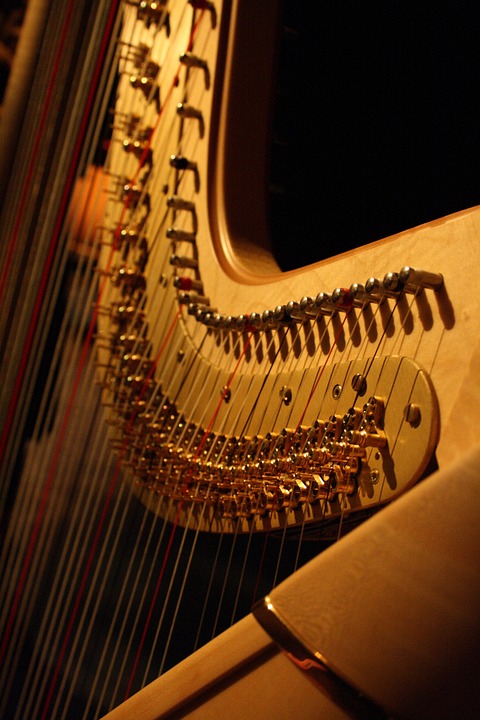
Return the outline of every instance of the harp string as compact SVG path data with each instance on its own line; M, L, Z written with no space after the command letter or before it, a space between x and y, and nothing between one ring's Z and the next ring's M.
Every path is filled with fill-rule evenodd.
M172 335L180 314L179 310L166 334L164 342L160 348L154 361L149 374L145 380L144 385L139 394L140 399L141 398L154 371L157 362L161 355L165 352L168 347L170 339ZM87 618L84 610L85 619L82 619L80 626L77 632L77 638L83 637L84 647L86 650L86 643L92 628L93 619L96 615L97 607L90 609L88 614L90 615L89 622L90 627L88 632L84 631L83 624ZM100 585L98 596L102 595L105 589L105 585L106 580L104 579L101 587ZM132 427L136 417L133 413L129 421L129 426ZM121 526L123 525L126 517L126 509L119 524ZM85 608L91 608L90 598L86 599ZM112 562L115 556L115 552L110 552L110 562ZM118 464L120 466L122 458L122 452L120 450ZM95 585L92 581L92 587ZM99 600L95 603L98 605Z
M365 329L363 343L359 346L357 354L357 359L361 358L365 353L365 347L368 342L370 331L376 321L379 311L378 305L374 312L371 316ZM304 516L300 525L300 534L297 553L293 565L293 572L297 571L299 564L300 549L305 530L306 518ZM367 305L364 303L359 310L358 316L351 331L352 338L357 328L359 328L362 317ZM297 429L301 426L307 407L310 403L314 393L313 388L308 398L303 412L301 415L297 425ZM318 385L318 377L313 384L315 389ZM326 501L324 503L324 516L325 518ZM353 310L352 306L348 311L349 315ZM340 524L343 522L343 512L342 512ZM346 314L345 321L348 322L348 317ZM353 347L353 341L352 343L350 347ZM322 368L321 372L325 372Z
M89 581L90 575L101 540L103 528L107 520L108 512L119 479L121 461L119 457L116 464L114 473L109 486L103 510L94 535L83 576L76 597L67 627L65 631L63 643L58 653L58 659L45 703L42 718L46 715L56 684L74 626L77 615L80 611L81 603ZM178 312L157 355L158 359L167 347L179 316ZM87 597L84 606L83 615L77 637L79 639L82 632L82 621L87 615L87 610L90 606L89 597ZM96 577L91 582L89 596L93 593ZM141 397L145 389L149 378L148 376L140 393ZM136 416L132 414L128 424L132 425ZM100 559L96 565L96 575L100 569ZM102 556L106 548L105 542L101 548ZM110 553L110 562L114 561L114 553ZM155 363L149 373L153 375ZM126 519L126 507L123 514L123 519ZM113 531L113 522L108 527Z
M345 315L323 364L319 371L311 389L303 409L300 415L300 418L296 425L296 432L300 429L308 408L314 396L319 383L328 364L332 353L337 351L338 343L340 337L343 333L353 307L351 304L346 310ZM286 538L287 526L286 522L281 536L280 545L278 556L272 587L277 585L281 557L284 544ZM305 517L302 523L302 527L298 541L300 547L303 537L303 528L305 521ZM299 557L299 547L296 556ZM270 527L267 532L270 533L271 529ZM324 503L328 501L325 498ZM267 543L268 538L265 539Z
M17 403L26 371L41 311L44 304L50 275L64 221L68 200L72 190L80 155L102 70L102 64L106 54L118 7L118 0L112 3L98 57L98 60L90 86L64 188L57 217L43 271L24 347L0 444L0 463L3 459L11 431ZM66 40L74 3L70 2L68 6L47 89L47 93L39 123L39 127L28 169L15 224L10 238L4 272L0 284L0 300L3 295L11 261L18 240L21 221L33 179L33 174L40 147L40 140L44 134L48 110L55 90L56 80L61 68L61 60ZM5 651L3 642L0 651L0 659ZM11 633L9 621L5 638Z
M13 523L14 527L18 527L18 534L22 535L22 528L31 527L38 500L38 490L35 483L25 483L25 478L44 477L48 470L48 465L51 460L52 446L55 441L55 433L58 428L58 421L52 431L51 436L47 444L46 435L41 436L37 420L37 426L33 438L33 452L26 462L24 477L19 493L19 501L16 506L28 508L29 518L28 523L17 525ZM56 530L57 522L57 513L60 509L58 505L60 498L65 508L66 483L59 486L54 487L55 494L51 500L48 510L48 522L45 522L36 549L37 558L31 569L29 581L29 590L22 599L24 610L34 613L34 605L28 605L27 600L37 595L41 572L39 570L41 563L46 561L47 551ZM54 378L56 385L49 413L45 422L45 433L53 421L56 404L66 403L62 398L62 391L70 386L75 371L76 347L78 340L73 344L65 343L64 347L69 352L65 356L65 362L60 367L60 374ZM63 458L59 472L63 473L65 477L76 476L72 458ZM64 327L72 316L68 310L64 319ZM50 376L56 376L55 365L52 365ZM85 327L86 313L80 323L79 327ZM22 553L18 553L18 562L23 557ZM42 453L35 452L35 448L42 449ZM63 331L60 335L63 343ZM41 462L36 461L40 456ZM58 512L59 518L63 514ZM47 538L49 532L51 540Z
M53 63L52 69L47 88L47 92L39 122L38 128L30 157L26 178L21 196L17 217L12 233L8 242L7 251L4 266L4 270L0 279L0 302L2 301L10 268L15 252L19 236L21 219L25 209L33 177L36 160L40 150L40 141L45 132L47 114L53 98L53 94L56 87L56 80L61 68L61 60L68 33L68 28L75 3L71 0L67 6L66 14ZM1 459L4 449L3 443L0 447L0 457Z
M184 498L179 502L176 516L171 530L169 540L155 587L152 600L148 612L147 617L137 651L127 687L125 699L129 697L142 650L161 586L172 547L173 541L178 528L179 519L183 509L184 503ZM242 352L232 372L225 388L222 396L215 409L192 460L192 465L202 452L205 442L212 428L216 418L219 412L225 396L244 358L248 348L250 338L245 344ZM174 577L178 567L178 558L172 576L165 604L166 607L170 594ZM187 521L183 536L184 540L189 523ZM183 546L183 541L178 555L180 556ZM181 600L181 596L177 602L177 608ZM160 620L160 625L162 621L165 609ZM190 517L193 510L193 503L190 512ZM192 561L190 556L189 564ZM182 491L185 495L186 490Z
M22 585L23 578L21 576L20 580L20 584L17 587L17 598L18 596L18 592ZM37 521L34 532L36 532L36 531L39 526L39 520L40 518L37 514ZM14 602L14 607L15 605L15 600ZM53 463L56 464L56 461ZM25 566L24 564L24 568L25 570ZM44 498L42 499L45 499L45 495Z
M137 616L137 621L135 621L135 625L137 624L138 618ZM122 673L120 673L119 677L120 677ZM188 370L186 374L188 375ZM143 604L143 600L142 603L140 604ZM160 629L160 626L159 627ZM153 653L153 650L152 651Z
M50 270L52 266L64 218L67 200L73 181L76 165L80 152L82 138L85 132L89 114L93 101L95 88L98 84L100 71L99 69L94 77L87 101L87 105L83 114L79 135L74 151L68 174L67 183L61 198L60 208L42 275L41 281L16 381L11 404L8 413L6 425L2 438L1 453L4 453L11 429L15 406L28 362L29 355L35 332L35 325L38 320L45 297ZM4 658L27 575L45 507L47 488L46 493L42 495L38 513L26 552L7 620L0 650L0 657ZM45 121L46 111L54 89L54 78L59 69L61 53L57 52L54 68L54 76L49 85L46 104L43 109L41 130ZM105 54L108 44L108 35L115 16L114 8L112 8L106 34L102 44L101 57ZM30 165L25 188L24 197L28 197L28 182L31 182L31 174L33 170L33 160ZM17 216L17 223L11 241L11 247L15 245L21 212ZM60 46L60 51L63 46L66 29L66 22L63 27ZM40 139L40 133L36 136Z
M55 287L53 291L53 297L56 297L58 293L58 288L62 281L62 276L64 271L68 249L62 253L62 258L55 272L51 273L54 280ZM45 411L46 397L49 393L52 382L52 375L51 373L47 383L45 396L42 399L42 404L38 416L43 418ZM54 311L51 303L46 320L42 318L44 322L44 327L48 328ZM59 347L55 349L54 362L56 364L58 360L59 351ZM38 309L41 303L41 298L38 296L36 303L36 308ZM24 359L28 353L28 348L24 348L23 353ZM16 526L16 523L11 523L8 533L11 533L11 528ZM60 216L57 220L57 229L60 222ZM45 422L46 426L50 422L47 417ZM3 439L7 438L7 432L4 433ZM16 507L21 507L22 503L18 503ZM20 212L17 216L17 223L20 216ZM80 141L77 139L77 149ZM65 198L66 193L64 192L62 197ZM35 361L38 367L38 358ZM25 184L24 189L29 189ZM85 116L82 121L85 122ZM63 185L61 188L63 193ZM65 323L63 323L63 327L65 327ZM34 430L34 434L38 431ZM46 344L43 339L43 344ZM40 342L40 347L43 345ZM27 408L27 403L24 404ZM43 111L45 113L45 107ZM36 142L38 141L38 136ZM58 267L60 268L58 272Z
M231 421L231 434L244 436L247 432L252 414L265 387L268 378L272 372L279 357L284 343L287 339L287 335L283 334L275 351L273 362L269 364L268 360L270 347L274 345L275 339L274 333L265 352L265 362L267 366L263 374L263 379L261 387L251 404L249 415L240 429L240 416L242 408L238 409L236 419ZM220 550L225 530L222 528L217 549L213 563L200 617L194 645L194 650L198 647L200 635L201 634L218 564ZM220 600L216 603L217 608L211 637L215 635L217 626L219 621L220 613L232 562L237 534L239 529L238 524L233 535L232 544L228 558L226 570L224 573L222 586L220 594ZM233 615L235 614L238 602L249 552L250 544L253 533L253 526L251 526L248 535L247 547L243 555L242 567L239 578L234 604ZM219 455L218 462L224 457L227 447L228 437L226 437ZM226 413L223 426L220 431L224 430L225 425L229 417L229 413ZM249 397L250 389L245 392L245 397ZM250 382L250 388L254 378L253 373ZM248 338L253 338L254 334L250 334ZM241 386L237 392L241 393ZM261 367L257 372L262 372ZM243 382L247 378L242 378Z

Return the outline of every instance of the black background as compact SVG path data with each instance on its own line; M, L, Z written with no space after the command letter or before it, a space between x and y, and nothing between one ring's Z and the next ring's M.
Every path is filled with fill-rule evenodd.
M270 195L270 222L276 257L283 269L298 267L478 204L480 195L478 130L480 126L478 98L480 6L475 2L389 0L310 2L287 1L284 12L285 30L279 48L278 75L270 159L272 182L285 188L283 195Z

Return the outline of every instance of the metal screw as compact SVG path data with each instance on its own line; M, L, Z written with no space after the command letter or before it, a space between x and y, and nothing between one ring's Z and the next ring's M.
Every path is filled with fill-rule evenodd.
M421 414L420 407L414 403L408 403L405 408L403 414L404 416L404 420L409 423L413 427L417 427L420 423L421 418Z
M335 400L337 400L340 398L342 391L342 385L338 384L336 384L333 389L332 391L332 395Z
M353 377L351 382L352 388L355 391L360 395L365 395L367 387L366 378L360 373L356 373Z
M284 404L289 405L292 399L292 393L291 389L283 385L280 391L280 397L284 403Z

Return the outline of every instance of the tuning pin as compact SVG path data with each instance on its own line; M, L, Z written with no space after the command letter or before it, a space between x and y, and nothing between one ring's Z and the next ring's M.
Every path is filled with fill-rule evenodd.
M354 300L351 296L349 290L345 288L335 288L333 292L331 297L332 303L335 309L346 311L350 310L354 304Z
M195 108L190 105L183 103L177 103L177 114L183 119L194 119L198 120L199 126L199 130L200 138L203 138L205 130L204 120L201 111Z
M143 319L145 314L141 311L139 311L137 307L132 305L119 305L116 309L112 309L110 312L112 319L119 323L128 322L134 318L138 318Z
M208 297L194 293L190 293L180 293L178 297L179 303L185 305L193 304L197 305L210 306L210 300Z
M299 302L299 310L303 315L306 320L316 316L316 314L312 313L311 309L313 302L313 298L307 296L303 296Z
M174 280L174 285L177 289L182 290L187 292L193 290L203 292L203 284L200 280L196 280L188 277L182 276L177 276Z
M200 69L204 71L205 81L205 88L208 90L210 86L210 74L207 62L190 52L185 52L180 55L180 62L184 65L189 68L196 68Z
M365 284L365 292L369 295L371 299L377 302L382 302L389 297L394 298L398 298L401 293L401 290L397 291L394 291L384 286L383 282L374 277L370 277Z
M143 21L148 29L152 23L160 27L165 27L167 36L168 38L170 35L170 15L166 8L167 4L167 0L160 0L149 2L145 0L141 0L138 5L137 14L137 19Z
M181 267L198 268L198 262L195 258L183 256L173 255L170 258L170 264L175 267Z
M369 303L375 302L379 302L379 298L376 297L368 293L364 285L357 283L353 283L349 289L349 293L355 307L362 307Z
M195 303L191 303L188 307L187 313L195 317L196 321L200 323L204 323L206 316L210 314L215 311L211 307Z
M304 322L306 318L305 310L301 306L299 302L291 301L286 304L286 313L288 317L297 322Z
M203 11L206 10L210 12L211 16L211 23L213 30L216 26L217 22L217 15L214 3L208 0L188 0L189 4L193 7L194 10L199 10Z
M275 307L274 312L274 317L278 324L283 325L287 325L292 321L288 313L286 305L279 305Z
M121 334L117 340L117 344L126 352L131 352L134 348L138 351L144 350L147 343L147 340L144 338L135 334Z
M148 62L147 58L150 52L150 47L144 43L138 43L137 45L126 42L119 41L119 45L127 48L126 59L131 61L138 70L140 68Z
M138 228L132 228L127 226L122 228L119 232L119 236L121 243L125 242L134 246L136 245L139 239L139 233Z
M148 103L155 101L157 112L159 113L161 108L160 103L160 90L155 80L155 76L149 76L142 74L135 76L130 76L130 84L134 89L138 89L143 93Z
M125 152L132 154L137 158L141 159L142 165L146 165L151 166L152 162L152 149L148 141L141 142L137 140L125 140L122 142L122 146Z
M167 206L174 210L182 210L189 211L195 214L195 206L194 202L183 199L177 196L170 196L167 200Z
M115 111L115 120L121 124L112 126L112 128L120 130L125 133L125 135L132 137L134 136L138 137L138 127L141 119L140 116L132 113L123 113ZM149 128L151 133L152 128Z
M223 324L223 316L216 312L210 312L205 315L203 321L205 325L213 328L222 329L223 327L222 322Z
M121 286L125 290L133 291L138 290L142 292L146 290L146 279L144 275L139 272L137 268L133 268L122 266L118 270L110 271L112 282L115 286Z
M143 187L127 182L123 187L123 195L125 200L129 203L137 204L140 202L147 207L148 210L150 210L150 194L144 191Z
M186 211L191 213L193 226L193 232L196 233L198 229L198 224L196 212L195 205L192 201L185 200L177 196L172 196L167 199L167 207L175 211Z
M408 291L414 292L421 288L425 288L437 291L442 287L444 282L443 275L439 273L433 273L419 269L415 269L409 266L404 266L399 273L399 277L405 288L412 288Z
M314 299L306 297L302 298L300 302L300 307L307 317L315 319L322 315L332 315L335 310L331 296L321 291Z
M152 60L147 61L141 58L137 68L142 71L137 75L130 76L130 83L136 88L148 87L150 89L160 70L160 65Z
M191 170L194 174L195 191L199 192L200 181L197 164L194 162L189 160L183 156L172 155L170 158L170 164L174 169L183 171L186 170Z
M251 323L250 319L250 315L241 314L234 319L232 326L237 330L241 332L255 332L258 328Z
M266 310L262 313L261 317L264 329L269 329L278 328L282 324L276 315L274 310Z
M167 238L173 241L178 242L190 242L194 243L196 240L196 233L187 231L173 227L169 227L166 232Z

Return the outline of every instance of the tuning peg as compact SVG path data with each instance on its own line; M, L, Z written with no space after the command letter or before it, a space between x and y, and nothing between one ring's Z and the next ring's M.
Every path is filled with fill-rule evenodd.
M169 227L166 232L167 238L173 241L180 242L196 242L196 233L173 227Z
M210 74L207 62L190 52L185 52L180 55L180 62L184 65L189 68L196 68L200 69L204 72L205 82L205 86L208 91L210 84Z
M138 140L125 140L122 142L122 146L125 152L132 154L137 158L141 160L143 165L150 166L152 165L152 158L153 156L152 149L148 141L141 142Z
M193 290L203 292L203 284L200 280L196 280L188 277L182 276L177 276L174 280L174 285L177 289L182 290L187 292Z
M184 200L183 198L176 196L172 196L167 199L167 206L171 209L175 211L186 211L191 213L193 226L193 230L196 234L198 228L198 224L195 205L192 201Z
M176 267L181 267L198 268L198 262L195 258L184 256L172 255L170 258L170 264Z
M178 155L172 155L170 158L170 165L174 168L181 171L188 170L192 171L194 174L195 191L199 192L200 181L197 164L194 162L187 159L186 157Z
M188 0L189 4L193 7L194 10L199 10L203 11L206 10L210 12L211 16L211 23L213 30L216 26L217 22L217 15L214 3L208 0Z
M203 138L205 130L204 122L203 117L201 111L195 108L190 105L183 103L178 103L177 108L177 114L183 119L196 119L199 124L199 130L200 138Z
M426 288L438 291L443 286L444 280L442 274L430 272L420 269L415 269L409 266L404 266L399 273L399 278L406 288Z
M171 32L170 23L170 15L166 8L167 4L167 0L160 0L149 2L142 0L138 4L137 15L137 19L143 21L148 29L152 23L160 27L165 27L167 37L169 37Z
M369 277L365 284L365 290L372 300L382 303L387 298L398 298L401 293L401 290L393 290L383 284L384 283L375 277Z

